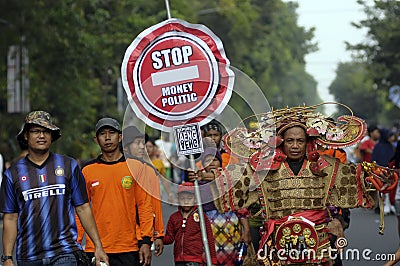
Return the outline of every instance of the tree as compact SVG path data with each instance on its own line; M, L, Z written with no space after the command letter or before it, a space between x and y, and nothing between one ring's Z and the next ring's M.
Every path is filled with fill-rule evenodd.
M367 19L363 20L358 23L352 23L356 28L368 28L368 42L358 44L353 46L349 46L350 49L357 51L366 58L366 63L371 71L371 73L378 88L386 90L393 85L400 85L400 52L398 48L400 45L400 1L388 0L374 1L373 6L369 6L367 1L358 0L358 3L363 6Z
M399 117L400 109L387 99L388 89L394 85L400 85L400 52L398 48L400 45L400 2L393 0L386 0L374 1L372 6L369 5L369 1L358 0L358 2L364 9L367 18L357 23L353 23L354 27L367 29L367 41L354 45L348 45L348 49L357 52L356 58L364 63L364 72L369 71L363 75L368 76L368 82L367 87L375 88L375 100L371 98L367 105L373 105L371 109L375 109L376 115L370 113L371 111L360 114L372 115L371 119L377 119L379 123L387 126L391 126L399 121L393 121L393 118ZM366 95L359 95L361 100ZM371 92L367 92L372 97ZM360 108L358 103L357 108Z
M85 159L97 152L92 140L94 123L102 116L111 115L122 121L122 113L118 113L116 106L116 84L120 74L120 67L126 48L141 31L167 18L164 1L133 0L105 1L82 0L72 1L62 1L44 0L30 1L18 0L12 1L0 0L0 28L2 35L0 42L0 57L5 59L9 45L19 44L23 35L23 45L29 50L30 68L29 76L31 87L29 96L32 110L42 109L51 113L62 130L63 136L56 144L55 149L60 152ZM172 16L208 26L222 40L232 65L243 71L256 81L274 107L319 102L316 96L316 83L305 71L304 56L316 48L312 43L313 29L307 30L297 25L296 4L285 3L280 0L191 0L175 0L170 4ZM8 140L11 151L6 153L11 157L19 152L14 139L25 114L6 114L6 64L0 64L0 118L2 122L1 141ZM243 112L247 111L243 104L233 98L231 103Z
M296 9L298 5L294 3L286 3L276 0L227 0L219 2L219 5L209 5L218 15L210 13L200 17L200 21L211 28L222 40L232 64L250 76L261 88L272 106L276 107L295 106L303 103L312 104L320 102L317 92L315 80L305 72L305 55L316 50L316 45L312 43L313 29L307 30L297 25L297 18Z
M378 120L379 114L383 109L384 96L383 93L378 91L374 85L373 81L366 67L366 65L361 62L350 62L348 63L339 63L336 72L336 76L329 88L330 93L334 96L336 101L349 106L353 110L354 114L364 119L373 124L377 124Z

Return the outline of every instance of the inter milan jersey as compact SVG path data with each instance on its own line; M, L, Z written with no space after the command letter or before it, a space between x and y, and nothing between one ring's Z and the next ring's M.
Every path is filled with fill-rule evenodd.
M0 193L0 211L4 213L18 213L17 260L29 261L57 256L61 254L68 253L81 249L80 245L76 242L77 234L74 212L74 207L88 202L84 178L76 161L68 157L52 153L43 165L38 166L25 157L6 170Z

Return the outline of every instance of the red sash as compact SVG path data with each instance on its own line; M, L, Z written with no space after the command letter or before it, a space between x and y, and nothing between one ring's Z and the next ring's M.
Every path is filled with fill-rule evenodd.
M300 212L290 215L293 217L302 217L316 224L317 225L326 222L326 211L324 210L308 210ZM275 228L288 220L288 215L277 220L271 219L270 219L264 223L264 230L265 230L260 241L260 248L262 248L265 244L270 235L274 232Z

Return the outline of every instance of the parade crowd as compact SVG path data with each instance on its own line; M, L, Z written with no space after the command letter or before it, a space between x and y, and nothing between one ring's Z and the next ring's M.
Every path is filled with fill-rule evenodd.
M147 135L134 125L121 126L113 117L104 117L93 123L94 139L100 151L97 157L87 161L81 161L51 151L51 145L61 137L61 129L54 124L49 112L35 111L28 114L16 139L21 149L21 155L13 160L0 155L2 177L0 195L0 211L3 215L3 246L1 263L6 266L15 264L25 266L48 265L151 265L152 256L162 256L165 245L173 245L175 266L205 266L209 254L213 265L342 265L341 261L321 252L329 247L340 253L336 240L344 236L350 222L352 208L374 208L386 215L394 214L398 217L398 236L400 241L400 190L398 186L379 198L375 188L364 179L371 173L361 167L363 162L375 163L383 169L400 169L400 144L397 130L359 123L354 130L354 121L340 126L344 135L329 136L329 128L338 129L338 122L321 115L314 115L314 110L288 110L272 112L275 135L271 133L271 117L260 120L266 123L251 131L235 129L228 133L220 122L214 120L201 127L204 151L196 156L196 168L192 169L186 156L178 155L172 137L163 132L159 137ZM162 201L178 207L164 226ZM203 218L196 202L194 180L198 181L202 202ZM209 253L205 255L200 222L204 218ZM389 183L394 174L388 170L382 170L380 179ZM396 252L396 260L386 262L385 266L394 265L400 258L400 252ZM248 256L242 258L241 249L247 247ZM346 133L358 131L353 137ZM268 249L282 252L266 253Z

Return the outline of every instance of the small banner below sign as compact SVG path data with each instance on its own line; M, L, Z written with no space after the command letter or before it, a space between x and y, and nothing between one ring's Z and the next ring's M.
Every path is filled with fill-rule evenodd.
M192 124L188 124L179 126L174 126L173 129L177 151L178 155L188 155L192 154L201 153L204 151L203 146L201 133L200 126L197 122Z

